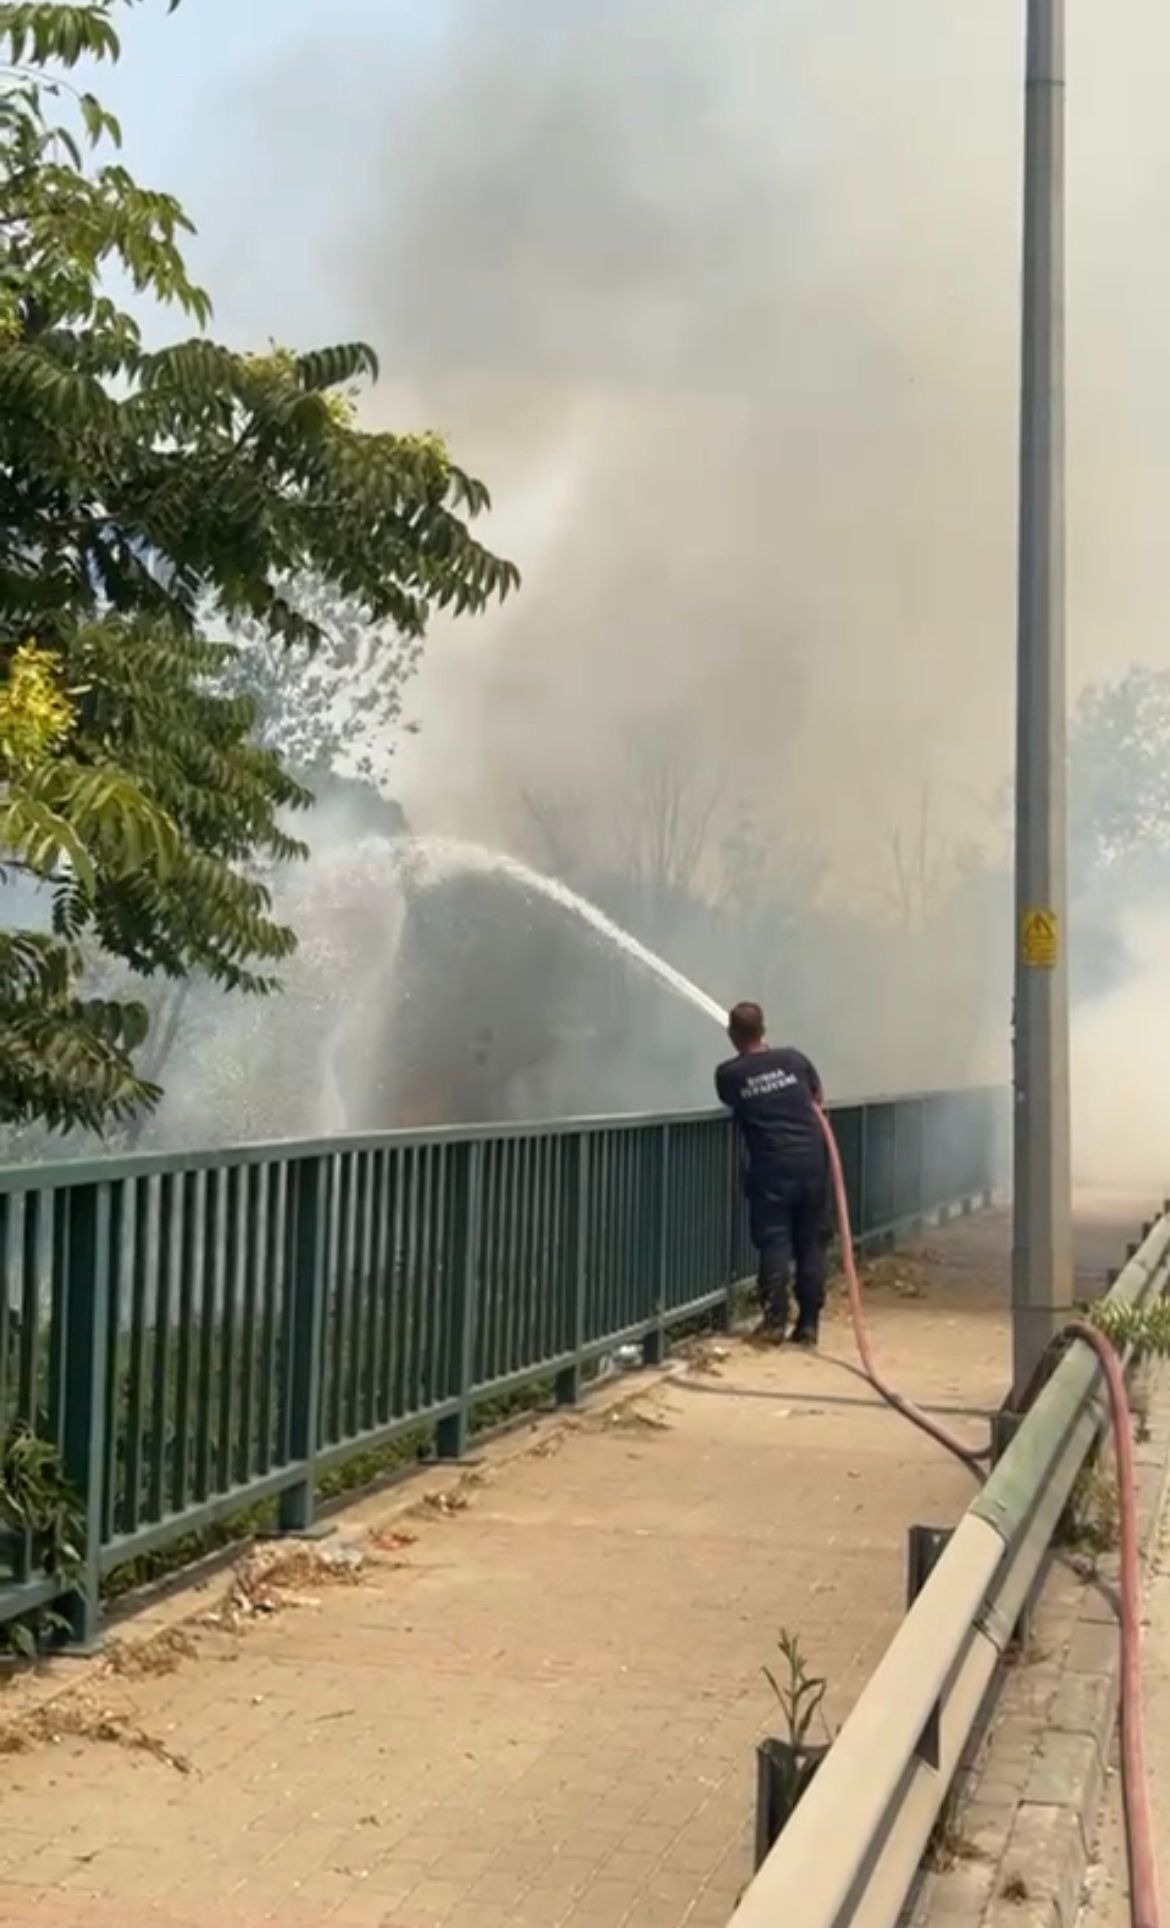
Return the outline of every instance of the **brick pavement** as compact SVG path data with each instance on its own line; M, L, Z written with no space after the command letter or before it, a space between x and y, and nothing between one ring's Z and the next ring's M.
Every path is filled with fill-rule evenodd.
M1162 1896L1170 1892L1170 1513L1163 1513L1150 1550L1143 1631L1142 1670L1149 1783ZM1088 1816L1088 1833L1096 1854L1089 1872L1081 1920L1083 1928L1130 1928L1131 1916L1117 1744L1114 1735L1101 1814ZM1166 1399L1164 1378L1162 1400Z
M829 1720L838 1722L891 1637L903 1606L905 1530L912 1521L949 1522L971 1492L964 1470L879 1405L845 1365L853 1351L840 1318L830 1321L823 1357L763 1354L733 1343L712 1369L653 1378L634 1406L589 1409L489 1448L460 1506L410 1518L411 1544L372 1556L359 1585L330 1588L234 1635L200 1632L197 1653L168 1675L121 1679L74 1661L78 1691L191 1763L187 1775L145 1751L66 1738L6 1763L0 1839L0 1919L32 1928L311 1928L619 1928L722 1928L748 1873L755 1741L769 1726L769 1695L760 1673L782 1625L798 1632L813 1667L830 1679ZM978 1408L995 1404L1005 1380L1006 1330L1002 1316L1003 1222L987 1218L936 1233L923 1297L886 1287L871 1296L875 1342L894 1379L920 1398ZM403 1488L344 1515L343 1535L382 1527L418 1494ZM985 1426L956 1417L982 1442Z

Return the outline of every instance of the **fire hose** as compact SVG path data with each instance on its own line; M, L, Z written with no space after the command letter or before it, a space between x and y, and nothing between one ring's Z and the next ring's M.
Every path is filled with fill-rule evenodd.
M818 1104L816 1112L826 1145L835 1200L842 1259L854 1336L865 1376L884 1401L962 1462L978 1478L982 1480L981 1453L961 1440L890 1385L881 1375L876 1364L868 1335L855 1259L844 1171L838 1146L827 1113Z
M1132 1421L1122 1363L1111 1340L1085 1320L1075 1319L1064 1329L1067 1336L1079 1338L1095 1350L1106 1378L1113 1431L1118 1502L1120 1654L1120 1748L1124 1828L1129 1876L1129 1905L1133 1928L1160 1928L1161 1916L1155 1837L1146 1761L1144 1708L1141 1685L1141 1582Z
M1141 1583L1132 1422L1123 1368L1112 1340L1085 1320L1073 1319L1061 1336L1080 1339L1094 1350L1100 1362L1108 1388L1118 1491L1121 1775L1132 1928L1162 1928L1155 1837L1146 1760L1144 1708L1141 1687ZM877 1367L868 1335L854 1253L843 1164L833 1130L824 1109L816 1107L828 1154L853 1332L865 1377L884 1401L982 1478L981 1453L963 1442L884 1380Z

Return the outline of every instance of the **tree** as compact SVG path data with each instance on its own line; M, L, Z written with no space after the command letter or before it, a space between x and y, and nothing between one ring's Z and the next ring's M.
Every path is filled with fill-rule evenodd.
M889 862L889 876L879 880L878 893L883 908L900 928L908 932L925 926L953 879L955 853L949 840L934 833L931 784L921 786L915 819L908 830L901 822L891 823L884 838Z
M1160 869L1170 851L1170 671L1136 664L1114 681L1091 686L1082 693L1074 713L1070 735L1070 846L1074 884L1083 888L1107 874L1136 863Z
M618 823L618 851L622 871L646 898L656 921L672 900L693 890L710 849L713 823L726 789L722 777L703 766L679 736L665 732L639 747L632 764L629 802Z
M596 893L617 916L631 920L653 940L678 906L697 895L702 870L717 859L716 819L725 791L724 777L701 762L675 732L666 729L631 744L618 780L610 785L601 811L581 797L526 790L522 798L525 813L539 840L539 859L558 875Z
M1073 990L1076 995L1100 995L1132 969L1127 933L1128 914L1137 906L1166 901L1170 891L1170 671L1136 664L1115 679L1085 688L1073 712L1069 749L1069 835Z
M301 587L297 604L318 626L323 640L315 646L287 643L269 633L262 623L246 622L234 639L238 648L224 678L224 689L247 697L254 706L256 740L280 754L287 768L301 781L315 788L322 780L341 772L378 787L386 778L396 731L403 726L403 688L418 668L422 645L418 636L372 628L357 607L316 583Z
M108 269L121 270L137 292L207 328L209 300L188 278L179 242L191 225L172 197L139 187L115 157L119 127L93 95L73 90L69 75L83 63L117 59L116 0L0 2L0 263L0 877L39 882L35 918L19 890L0 905L0 1118L100 1128L158 1095L133 1064L148 1022L141 999L88 995L86 956L120 960L138 976L204 974L222 987L263 993L296 940L275 918L258 867L302 854L280 819L312 799L274 750L255 740L256 696L228 687L240 646L205 633L216 624L304 652L331 646L329 623L337 601L392 648L417 645L433 611L478 612L517 584L517 571L474 540L469 523L489 505L485 486L459 469L436 436L362 433L353 420L353 384L377 376L373 351L359 343L310 353L240 354L202 334L153 352L105 286Z

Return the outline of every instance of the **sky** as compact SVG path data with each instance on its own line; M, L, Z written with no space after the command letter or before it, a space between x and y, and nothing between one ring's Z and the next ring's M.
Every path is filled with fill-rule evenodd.
M344 300L321 271L316 249L338 217L333 204L339 172L350 166L362 125L375 117L385 74L397 74L400 84L443 31L445 0L183 0L173 15L160 0L144 0L119 22L123 56L116 69L99 71L94 85L122 119L128 163L142 180L177 193L200 229L190 257L215 293L217 326L224 335L260 341L293 325L307 336L344 334ZM292 144L284 137L294 121L306 134ZM377 79L366 66L373 56Z
M493 540L521 561L526 588L504 615L435 633L414 706L422 729L399 760L408 802L442 829L522 835L521 790L603 790L641 732L663 719L753 796L771 828L815 818L859 877L929 788L947 836L980 834L1010 761L1023 0L724 0L356 0L184 0L175 16L148 0L123 22L124 64L101 88L126 121L128 160L142 178L177 191L200 226L191 261L215 297L217 330L242 345L367 337L381 353L385 380L368 405L371 422L438 429L494 490ZM1128 0L1124 35L1088 0L1070 6L1070 657L1073 689L1134 659L1170 661L1162 612L1170 424L1165 366L1170 290L1158 236L1170 230L1170 142L1159 100L1170 32L1156 0Z

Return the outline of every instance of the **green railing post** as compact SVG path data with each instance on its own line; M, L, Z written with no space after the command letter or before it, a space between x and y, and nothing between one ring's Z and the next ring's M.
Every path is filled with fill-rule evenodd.
M713 1309L711 1317L712 1330L729 1332L734 1325L736 1310L736 1288L739 1283L742 1217L745 1208L742 1178L742 1160L739 1140L735 1124L729 1124L724 1135L724 1154L727 1166L728 1206L728 1242L724 1301Z
M983 1102L979 1105L983 1152L982 1165L983 1185L981 1201L984 1208L990 1208L994 1202L998 1175L997 1166L998 1148L996 1108L989 1094L984 1094Z
M871 1160L869 1140L869 1107L863 1102L860 1107L859 1148L858 1205L856 1223L853 1228L855 1248L859 1251L864 1248L871 1224Z
M925 1149L924 1142L925 1110L922 1097L912 1100L912 1114L914 1121L914 1142L913 1194L910 1214L905 1229L916 1234L921 1231L924 1220L924 1203Z
M881 1143L881 1174L884 1194L881 1209L881 1229L876 1241L877 1250L888 1251L895 1249L899 1206L898 1189L898 1141L897 1100L885 1105L876 1105L870 1108L876 1144Z
M441 1420L436 1430L436 1451L441 1459L459 1459L465 1456L470 1432L472 1396L475 1374L482 1180L482 1146L472 1141L458 1148L459 1155L450 1221L450 1247L444 1263L450 1266L452 1283L451 1302L450 1350L446 1390L455 1389L459 1400L458 1409Z
M647 1270L654 1293L654 1303L650 1310L656 1322L643 1339L643 1362L647 1367L661 1365L666 1354L666 1334L664 1318L668 1294L669 1222L671 1162L671 1127L664 1124L658 1132L655 1150L655 1176L653 1188L651 1236L651 1263Z
M85 1649L96 1641L100 1622L100 1557L106 1498L104 1487L107 1425L106 1396L112 1250L120 1227L122 1186L116 1187L116 1201L109 1185L87 1184L70 1191L66 1213L65 1296L65 1398L62 1429L62 1456L65 1471L80 1499L84 1516L82 1567L64 1608L75 1643Z
M570 1315L568 1323L573 1360L555 1378L555 1399L559 1406L574 1405L580 1397L582 1378L582 1348L584 1344L587 1279L589 1180L589 1138L582 1130L575 1139L575 1156L571 1162L569 1181L571 1188L562 1276Z
M326 1248L329 1163L324 1157L310 1157L294 1161L289 1168L289 1209L292 1216L292 1262L289 1299L291 1341L285 1389L289 1417L288 1438L290 1460L302 1467L302 1477L280 1497L279 1530L293 1534L311 1531L315 1513L315 1464L319 1440L323 1325L326 1294Z

